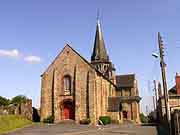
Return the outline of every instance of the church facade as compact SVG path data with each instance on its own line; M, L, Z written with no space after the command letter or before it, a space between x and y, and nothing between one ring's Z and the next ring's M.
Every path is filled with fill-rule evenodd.
M93 125L97 124L98 120L100 116L110 116L113 121L118 123L122 123L127 120L132 121L139 123L140 121L139 117L140 109L139 103L141 99L139 96L138 89L137 81L134 74L122 75L116 75L114 66L108 56L104 41L103 36L101 29L100 22L97 22L95 39L93 51L91 58L91 63L84 58L76 51L69 45L66 45L55 59L45 71L41 76L41 108L40 106L41 120L53 115L57 123L67 119L71 119L78 123L84 119L90 119Z

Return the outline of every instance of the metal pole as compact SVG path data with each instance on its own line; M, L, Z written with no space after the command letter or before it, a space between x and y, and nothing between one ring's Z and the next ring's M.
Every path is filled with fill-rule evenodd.
M153 100L153 106L155 112L155 101L154 96L152 96Z
M179 129L179 117L178 113L176 113L176 117L177 125L177 131L178 135L180 130Z
M169 133L170 135L172 134L171 129L171 117L169 105L169 98L167 86L166 77L166 73L165 71L166 65L164 61L164 55L163 48L164 50L162 41L159 31L158 33L158 39L159 49L160 59L160 63L162 75L163 88L164 92L164 97L165 105L167 120L169 128Z
M156 84L156 80L152 81L154 82L154 89L155 93L156 105L156 114L157 118L156 119L158 123L159 121L159 113L158 100L158 94Z
M155 97L156 105L156 109L157 111L158 103L157 96L158 98L156 85L156 80L153 81L154 85Z
M146 115L149 115L149 112L148 105L146 105Z

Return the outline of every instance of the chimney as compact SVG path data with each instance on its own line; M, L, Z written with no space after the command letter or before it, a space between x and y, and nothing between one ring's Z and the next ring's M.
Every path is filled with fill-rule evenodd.
M176 82L176 86L177 94L180 95L180 76L177 72L176 75L176 79L175 77Z

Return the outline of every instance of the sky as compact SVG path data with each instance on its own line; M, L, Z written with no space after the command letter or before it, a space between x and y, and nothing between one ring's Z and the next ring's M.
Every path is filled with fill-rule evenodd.
M152 52L158 52L157 32L160 32L164 42L165 50L165 61L167 65L167 77L168 87L171 88L175 83L175 73L180 71L180 65L179 61L180 55L179 50L180 52L180 1L178 0L31 0L27 1L23 0L1 0L0 3L0 95L9 98L21 94L25 95L33 100L33 106L40 107L40 94L41 80L40 76L62 49L67 42L85 58L89 61L92 52L95 35L96 21L97 11L100 10L100 18L104 39L109 56L116 68L116 74L124 74L135 73L137 78L140 95L142 97L141 104L141 111L146 113L146 106L148 106L148 111L152 110L152 96L153 80L161 80L159 60L152 57Z

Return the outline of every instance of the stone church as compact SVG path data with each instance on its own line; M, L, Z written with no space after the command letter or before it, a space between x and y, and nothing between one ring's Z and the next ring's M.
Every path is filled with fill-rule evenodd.
M125 121L132 121L138 123L140 122L139 115L140 111L140 107L139 103L141 99L139 96L138 89L137 81L134 74L120 75L116 75L116 70L109 57L106 50L102 32L101 27L99 20L97 21L95 38L93 50L90 62L84 58L75 50L69 45L66 45L52 63L45 71L41 76L41 105L40 110L41 116L41 120L50 116L54 116L56 123L60 122L64 120L71 119L78 123L84 119L90 119L92 125L96 125L100 116L110 116L113 122L122 123Z

